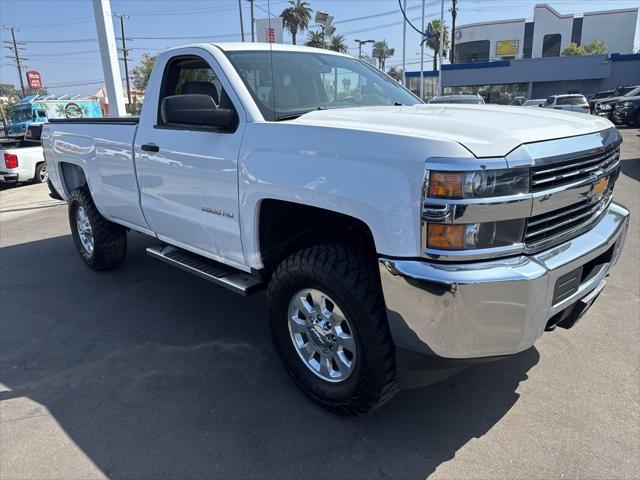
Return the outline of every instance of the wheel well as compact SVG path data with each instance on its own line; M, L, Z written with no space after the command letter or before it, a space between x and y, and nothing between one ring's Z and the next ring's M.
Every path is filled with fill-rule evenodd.
M374 240L371 231L365 223L351 216L316 207L289 202L269 199L262 201L259 214L259 243L262 262L267 273L271 271L283 260L290 255L298 251L311 246L327 243L339 243L351 245L372 255L376 252Z
M77 188L87 184L86 177L82 168L77 165L69 163L64 162L60 163L62 177L64 185L68 193Z

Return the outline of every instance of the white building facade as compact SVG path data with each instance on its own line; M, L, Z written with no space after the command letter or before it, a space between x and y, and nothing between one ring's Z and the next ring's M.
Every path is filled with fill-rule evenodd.
M633 50L638 18L638 8L590 12L586 12L582 15L560 14L548 4L539 4L534 7L533 21L528 21L524 18L462 25L455 30L456 52L456 63L485 62L499 60L508 60L560 56L563 50L571 43L582 45L587 44L596 39L605 41L608 53L631 54Z

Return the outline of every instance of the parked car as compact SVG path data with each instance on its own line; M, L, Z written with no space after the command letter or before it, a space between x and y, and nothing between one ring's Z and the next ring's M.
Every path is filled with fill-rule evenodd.
M525 101L522 106L527 107L541 107L545 104L546 100L547 99L531 99Z
M474 95L468 95L464 94L462 95L446 95L432 98L428 103L431 104L448 104L452 103L459 104L485 104L483 97L478 94Z
M149 255L243 295L266 289L267 313L275 347L288 373L307 395L328 410L342 414L364 414L391 399L400 386L398 370L452 369L528 350L546 329L571 327L597 298L622 251L630 212L611 200L619 168L620 133L606 118L547 111L522 112L509 106L426 105L401 85L364 61L326 50L277 44L234 43L178 47L159 54L151 73L141 117L52 121L44 126L43 143L52 184L68 203L70 227L78 254L90 269L109 270L125 261L128 229L153 236L160 244L147 248ZM330 80L338 68L355 87L336 91Z
M590 107L584 95L576 94L564 94L560 95L553 95L547 98L542 108L550 108L558 110L586 113L590 113Z
M616 102L613 114L613 119L616 124L620 124L633 125L640 128L640 96L635 96L633 97L625 97L617 102Z
M47 182L48 178L47 167L44 159L42 146L40 140L41 125L33 125L28 128L24 139L20 140L4 141L0 144L0 154L2 157L2 163L0 163L0 183L10 184L14 184L26 182L43 183Z
M636 85L632 86L621 87L617 89L612 96L596 103L594 110L595 114L613 121L613 115L617 103L629 97L640 96L640 85Z
M595 104L599 101L612 96L615 92L615 90L607 90L599 92L598 92L588 99L588 101L590 108L592 114L595 107Z

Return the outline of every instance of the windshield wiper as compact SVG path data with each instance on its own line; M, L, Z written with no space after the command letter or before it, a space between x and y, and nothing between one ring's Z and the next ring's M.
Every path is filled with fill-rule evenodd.
M279 115L275 117L276 121L288 120L297 118L301 116L314 110L327 110L327 107L321 106L319 106L315 109L311 109L299 112L296 112L287 114Z

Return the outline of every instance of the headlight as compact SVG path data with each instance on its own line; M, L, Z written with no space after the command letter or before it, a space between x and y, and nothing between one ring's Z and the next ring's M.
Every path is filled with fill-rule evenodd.
M633 106L633 102L631 101L626 101L621 104L621 106L625 108L629 108Z
M441 250L483 249L511 245L521 242L524 225L524 219L466 224L453 224L431 223L427 224L427 248Z
M599 109L600 110L607 111L612 109L612 108L611 104L600 104Z
M529 171L525 168L518 169L486 170L463 172L455 172L433 171L429 172L429 179L426 196L430 198L446 198L450 199L481 198L512 195L529 192Z

